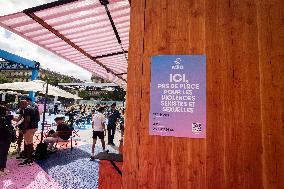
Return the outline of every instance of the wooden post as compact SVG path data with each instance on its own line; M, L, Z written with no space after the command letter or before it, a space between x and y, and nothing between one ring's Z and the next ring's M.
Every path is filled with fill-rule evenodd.
M284 50L283 1L279 0L267 1L261 0L131 0L131 22L127 98L123 175L123 189L133 189L140 188L151 189L242 188L284 188L284 171L283 96ZM153 136L149 136L149 117L151 56L162 54L206 54L207 61L207 139L195 139Z

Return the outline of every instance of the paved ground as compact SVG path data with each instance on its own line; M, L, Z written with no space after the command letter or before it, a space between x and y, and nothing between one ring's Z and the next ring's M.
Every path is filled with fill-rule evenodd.
M80 130L79 133L80 138L75 138L78 140L84 142L88 144L92 144L93 139L92 138L92 129L88 129L84 130ZM108 150L110 148L117 150L118 150L118 147L120 142L119 142L121 138L121 136L120 131L117 130L115 134L114 142L115 146L113 146L107 145ZM96 145L101 147L101 141L99 140L97 140L97 144ZM108 137L106 133L105 140L106 144L108 142L107 139Z

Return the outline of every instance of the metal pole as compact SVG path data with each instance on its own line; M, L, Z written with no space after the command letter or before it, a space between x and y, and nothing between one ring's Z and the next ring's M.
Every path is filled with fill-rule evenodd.
M37 79L39 72L39 63L37 62L35 62L35 65L33 69L32 70L31 80L33 81L33 80ZM35 92L31 91L29 91L29 96L32 100L33 103L35 100Z
M45 97L44 106L43 117L42 124L41 139L41 144L43 140L44 125L45 123L45 117L47 104L48 92L48 84L49 82L47 78L46 85L46 90Z

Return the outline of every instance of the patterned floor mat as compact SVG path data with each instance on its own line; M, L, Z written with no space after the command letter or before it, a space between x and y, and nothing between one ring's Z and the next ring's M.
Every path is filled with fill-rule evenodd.
M10 172L9 174L3 177L0 177L0 188L3 189L62 189L62 188L59 183L58 183L48 175L47 174L39 165L35 164L31 166L23 167L19 167L18 164L22 161L19 161L15 159L9 159L7 163L7 168Z
M51 154L48 159L36 162L56 181L65 189L94 189L98 188L99 163L99 161L95 161L93 162L89 161L91 148L91 145L87 144L88 145L83 145L75 148L71 151L71 149L61 150L54 154ZM98 148L96 148L97 152L102 151Z

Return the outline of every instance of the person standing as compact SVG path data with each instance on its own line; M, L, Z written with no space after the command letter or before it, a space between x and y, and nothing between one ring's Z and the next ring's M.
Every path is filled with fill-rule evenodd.
M40 120L40 115L39 110L37 104L34 103L30 97L27 97L26 100L27 101L29 106L30 106L34 109L35 113L34 121L38 124L38 123Z
M18 120L18 125L19 133L17 143L18 148L17 151L21 154L15 159L25 159L27 154L19 152L21 151L21 146L24 134L24 109L20 108L20 113ZM33 118L37 125L40 120L40 116L39 112L38 107L35 103L33 103L31 98L29 97L25 98L25 99L30 107L31 109L32 107L35 112L35 114Z
M58 112L58 104L55 104L54 107L54 114L55 116Z
M93 130L93 139L92 150L91 161L94 161L94 156L95 147L96 143L98 137L101 141L103 149L104 152L105 150L105 143L104 139L105 125L105 117L103 113L104 113L104 107L100 107L98 110L98 113L93 116L92 126Z
M75 111L74 107L71 107L71 109L68 113L67 111L68 118L69 116L68 122L72 127L74 123Z
M119 112L116 108L116 103L114 103L111 105L111 109L109 113L108 120L108 124L107 128L108 132L108 143L109 145L113 145L113 146L115 145L114 142L113 143L116 127L117 121L118 121L120 117L120 113Z
M26 100L22 100L20 103L20 107L24 110L23 119L24 117L24 127L23 131L24 135L24 151L27 159L25 159L21 164L20 162L19 166L32 165L33 163L33 156L32 158L33 150L33 138L36 131L38 127L37 115L36 114L35 108L31 107Z
M13 116L10 115L9 117L7 114L7 109L6 107L1 105L0 108L0 176L4 176L8 173L4 170L6 169L6 165L8 153L10 146L12 138L12 133L13 127L11 123Z
M52 104L49 104L48 107L49 115L50 117L52 113L54 108Z

